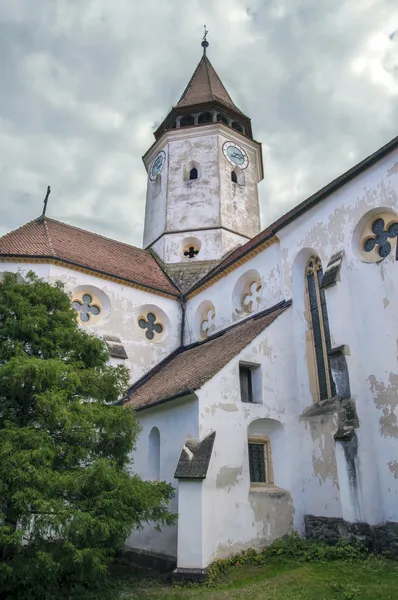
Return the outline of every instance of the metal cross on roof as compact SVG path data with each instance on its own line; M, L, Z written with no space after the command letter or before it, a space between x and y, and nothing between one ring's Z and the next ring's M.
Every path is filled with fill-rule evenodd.
M206 29L206 25L204 25L204 35L202 40L201 45L203 48L203 54L206 55L206 50L209 45L209 43L206 38L208 33L208 30Z

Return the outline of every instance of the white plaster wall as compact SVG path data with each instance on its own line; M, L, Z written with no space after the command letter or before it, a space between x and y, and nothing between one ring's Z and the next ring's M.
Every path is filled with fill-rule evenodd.
M81 324L84 328L98 336L105 334L119 335L128 356L128 360L118 361L112 358L112 364L122 363L130 370L131 382L136 381L175 349L180 343L181 314L178 300L155 295L144 291L55 265L14 263L1 263L5 266L0 269L16 272L20 271L22 275L31 269L41 277L51 282L59 280L65 284L65 291L70 294L78 286L91 286L102 291L110 302L110 310L108 315L96 324ZM138 320L143 306L148 306L152 310L158 308L167 318L165 334L159 343L150 341L145 338L145 331L138 327Z
M256 270L260 275L262 282L261 300L256 312L272 307L283 299L281 288L281 264L280 251L277 242L246 263L240 266L208 288L188 300L186 307L185 344L191 343L199 339L199 332L195 318L197 310L204 301L211 301L214 305L216 313L214 321L215 326L214 332L221 330L248 315L238 315L234 309L233 296L235 287L240 277L245 273L251 270Z
M279 232L283 260L284 294L293 298L295 348L297 357L298 401L303 408L311 404L304 346L306 326L302 311L303 306L302 297L305 282L301 279L306 258L315 252L319 255L325 268L328 261L334 252L344 249L345 255L341 272L341 281L326 291L332 343L332 347L348 344L350 354L347 358L350 376L351 394L356 403L360 423L358 455L362 501L362 519L375 523L384 520L398 520L398 437L397 416L398 392L397 359L398 304L397 263L395 259L395 240L390 256L377 264L364 263L360 259L356 243L355 229L362 217L375 208L391 208L398 212L398 152L395 151ZM307 485L308 497L312 493ZM318 490L314 482L313 491Z
M144 248L164 232L195 230L209 242L210 259L219 258L233 247L258 233L260 229L260 217L257 186L261 178L261 155L259 145L220 124L211 123L205 126L169 131L153 146L145 157L145 164L149 170L152 162L159 150L166 151L166 162L161 174L162 178L161 192L154 198L153 193L154 184L148 177L148 183L144 238ZM234 141L244 148L249 158L249 164L245 170L245 186L239 186L231 181L232 166L223 155L222 146L225 141ZM214 233L207 236L200 228L215 227L221 225L245 236L239 240L223 239L217 255L212 255L218 243ZM165 249L157 245L154 249L164 262L179 262L180 254L173 246L173 240L169 237ZM198 164L199 178L195 180L186 180L187 167L192 161Z
M294 359L291 336L291 316L288 310L273 323L199 391L200 429L201 440L213 430L217 433L207 476L203 483L204 489L204 556L206 565L214 559L230 555L248 547L259 547L291 530L294 526L301 529L304 510L301 473L300 429L298 422L298 408L291 375L294 371ZM273 445L273 433L270 434L274 468L274 480L277 487L284 489L285 493L273 489L250 491L248 455L248 427L255 419L277 419L282 429L282 435ZM262 404L242 403L240 397L239 374L239 361L259 364L262 372Z
M198 414L198 402L195 396L163 404L137 413L137 418L142 428L137 441L137 447L132 457L131 471L136 473L144 479L150 478L149 443L149 436L154 425L158 428L160 435L160 480L172 484L176 489L178 485L174 475L183 446L188 437L198 438L199 431ZM177 557L177 525L170 527L165 527L161 533L157 532L152 525L146 525L142 531L133 532L126 542L127 546ZM172 512L179 513L177 489L176 494L169 507ZM185 505L184 510L185 519L189 510Z
M166 234L164 237L164 250L163 259L166 264L187 262L191 264L197 261L218 260L225 254L232 249L246 242L246 238L218 229L202 230L197 231L193 230L184 233ZM185 246L185 242L195 237L200 243L200 249L198 255L191 259L183 255L183 251Z
M154 196L155 182L151 180L148 173L144 229L143 242L144 249L164 232L166 225L166 208L168 184L168 168L169 163L168 156L168 145L163 143L163 145L156 145L156 153L152 152L150 156L150 160L147 164L147 170L149 170L158 151L163 150L166 155L165 163L160 174L161 178L161 185L160 192Z
M221 203L220 207L221 215L221 222L224 227L240 232L250 238L258 234L261 228L258 194L258 184L261 180L260 173L260 167L261 156L258 144L223 126L218 140L219 146L220 192ZM244 169L245 185L241 186L232 182L231 173L234 167L229 163L223 154L222 147L227 140L235 142L246 151L249 161L248 167Z

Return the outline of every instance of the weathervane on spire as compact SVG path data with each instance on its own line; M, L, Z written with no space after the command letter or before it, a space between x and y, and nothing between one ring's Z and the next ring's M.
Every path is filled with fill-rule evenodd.
M204 25L204 35L202 40L201 45L203 48L203 54L206 55L206 50L209 45L209 43L206 38L208 33L208 30L206 29L206 25Z

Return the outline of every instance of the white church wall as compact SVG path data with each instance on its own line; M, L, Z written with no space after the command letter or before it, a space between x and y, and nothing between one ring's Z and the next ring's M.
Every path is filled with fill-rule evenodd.
M170 505L170 510L175 513L179 512L177 487L178 483L174 476L180 455L186 439L190 437L198 438L199 433L198 412L198 402L195 396L166 403L137 413L137 418L142 428L137 440L136 450L132 454L131 472L136 473L146 480L151 480L153 476L153 462L154 458L150 453L151 448L150 444L151 434L154 427L158 428L160 441L159 470L159 480L172 484L176 489L176 494ZM161 533L156 531L153 525L147 524L142 531L134 531L126 542L127 546L136 549L146 550L175 557L177 557L177 525L170 527L164 527ZM187 507L184 508L186 515Z
M305 363L305 337L307 326L303 313L304 274L305 258L314 253L321 258L324 270L331 256L338 251L345 250L339 281L326 290L332 347L347 345L347 361L350 378L351 397L356 403L360 426L358 430L358 475L360 518L373 524L384 520L398 520L398 469L396 460L398 448L397 407L398 378L397 373L398 287L396 274L397 264L395 259L396 239L390 239L393 249L389 256L380 262L372 264L363 261L357 227L364 217L386 210L398 212L398 152L395 151L295 220L278 233L281 244L285 297L293 297L293 313L294 341L297 359L298 387L298 400L303 409L311 404L308 373ZM308 487L308 498L313 495Z
M260 150L257 143L242 136L228 128L221 126L219 139L220 199L221 197L220 210L221 224L232 231L237 231L251 239L261 231L258 191L258 184L261 179L260 163L261 159ZM229 141L234 142L246 152L248 159L248 167L243 170L244 184L234 183L231 179L231 173L235 167L223 156L223 144Z
M200 328L198 324L200 320L198 313L206 302L211 302L215 308L215 314L212 324L212 333L218 331L252 314L273 306L282 300L280 273L280 251L277 244L273 244L264 251L217 281L213 285L187 300L186 311L185 344L191 343L200 339ZM240 296L253 293L249 288L254 281L258 281L260 288L253 298L252 311L243 309L240 302Z
M216 433L213 451L207 476L203 483L204 513L204 562L207 564L216 558L222 558L249 547L260 547L297 527L301 531L304 511L301 470L300 432L294 382L291 377L294 372L294 358L291 348L291 318L288 310L274 322L198 392L200 416L200 440L215 429ZM275 486L254 488L250 486L248 454L248 434L261 433L270 437ZM239 361L258 365L262 375L262 403L243 403L240 396Z
M111 359L111 364L123 363L130 371L132 382L136 381L180 345L181 316L179 302L173 299L155 295L146 291L123 285L87 274L67 269L56 265L16 263L3 263L2 270L25 273L32 269L39 276L51 282L59 280L64 283L66 292L73 294L77 290L80 294L87 293L99 296L102 305L99 319L90 324L90 319L86 324L78 321L81 326L100 337L106 334L119 336L128 356L128 360L121 360ZM139 327L138 319L152 311L157 316L164 329L161 335L154 333L154 340L148 340L145 335L147 331Z

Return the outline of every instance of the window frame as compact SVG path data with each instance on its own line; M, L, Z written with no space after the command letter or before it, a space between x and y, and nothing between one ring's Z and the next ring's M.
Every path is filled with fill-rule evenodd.
M249 435L247 444L248 450L248 460L249 472L250 488L258 488L275 487L274 480L274 476L272 460L272 455L270 438L267 436L253 435ZM250 454L249 447L252 443L263 447L264 463L265 481L258 482L252 481L251 475Z
M312 371L314 375L311 387L314 392L314 401L319 402L334 397L336 394L335 385L332 376L330 367L329 352L331 349L331 340L326 301L325 290L321 288L321 284L323 271L321 259L317 256L313 255L308 259L305 269L305 301L312 354ZM310 291L310 279L312 277L313 287L312 294ZM315 342L319 338L319 343Z
M243 363L239 363L239 375L240 391L240 395L241 401L247 404L255 404L253 389L253 369L250 365ZM243 399L242 388L242 373L248 374L248 400Z

